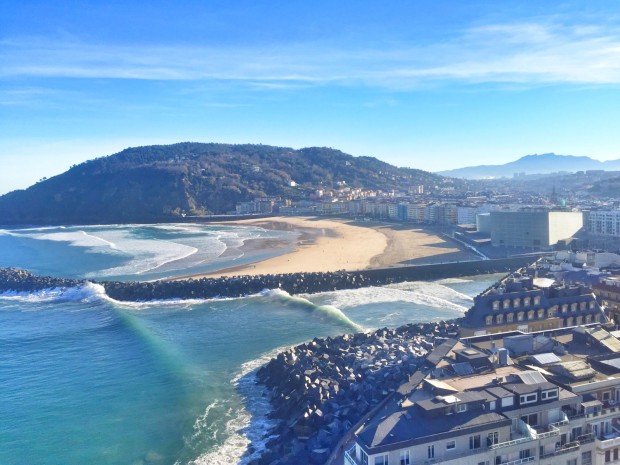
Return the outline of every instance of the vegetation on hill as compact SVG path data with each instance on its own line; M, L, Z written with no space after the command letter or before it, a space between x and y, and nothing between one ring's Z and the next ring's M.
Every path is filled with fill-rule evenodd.
M344 186L376 190L406 190L410 185L421 184L431 186L444 183L444 178L421 170L398 168L371 157L355 157L330 148L307 148L296 150L288 148L260 145L236 145L186 142L172 145L129 148L114 155L99 158L74 166L65 173L42 181L25 190L15 191L0 197L0 224L50 224L84 222L141 222L170 220L185 215L223 214L234 210L236 203L266 196L283 197L294 200L304 198L319 188L329 189Z

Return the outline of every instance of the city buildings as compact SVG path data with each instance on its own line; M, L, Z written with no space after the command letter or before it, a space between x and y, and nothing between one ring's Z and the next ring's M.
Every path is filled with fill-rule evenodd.
M620 463L620 340L600 325L526 334L517 332L440 341L427 359L426 364L363 421L354 432L354 442L345 454L344 465L420 465L437 463L467 465L519 465L525 463L549 465L583 465Z
M587 283L568 279L568 273L559 269L555 274L553 264L546 259L542 259L532 266L523 268L514 273L509 274L493 286L474 298L474 304L467 312L461 324L461 336L468 336L517 330L525 332L540 331L608 321L591 288Z

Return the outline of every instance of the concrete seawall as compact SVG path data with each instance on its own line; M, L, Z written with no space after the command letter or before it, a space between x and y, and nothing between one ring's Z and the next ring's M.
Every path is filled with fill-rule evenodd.
M314 293L345 289L350 289L409 281L429 280L498 272L508 272L526 265L534 261L536 257L529 256L494 260L475 261L428 265L397 267L371 270L280 274L191 279L177 281L131 282L107 281L99 282L111 298L126 301L141 301L171 299L183 299L233 297L255 294L265 289L281 289L291 294ZM84 280L67 279L38 276L23 270L11 268L0 268L0 292L32 292L44 289L77 286L84 283Z

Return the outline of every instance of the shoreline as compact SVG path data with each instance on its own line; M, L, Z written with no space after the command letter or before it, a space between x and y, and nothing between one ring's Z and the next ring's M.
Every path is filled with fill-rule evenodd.
M397 224L374 222L362 222L337 218L309 217L272 217L268 218L236 220L218 223L224 225L254 226L274 230L296 231L299 235L290 250L273 257L205 273L186 275L172 280L241 276L253 276L267 274L280 274L304 272L360 271L369 269L480 260L478 256L456 242L447 240L435 232L428 229ZM269 239L263 243L258 239L244 245L241 250L269 247Z

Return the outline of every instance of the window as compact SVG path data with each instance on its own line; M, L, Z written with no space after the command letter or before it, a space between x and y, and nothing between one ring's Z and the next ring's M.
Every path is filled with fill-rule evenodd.
M562 313L566 313L568 310L568 304L563 304L561 308L562 308Z
M537 313L538 314L538 318L540 319L544 318L544 309L539 309Z
M587 303L584 301L579 304L580 310L586 310Z
M381 455L376 457L375 456L374 465L389 465L388 460L388 455L386 454L385 455Z
M521 417L521 420L531 426L537 426L538 424L538 415L539 414L535 413L534 414L526 415Z
M496 431L488 434L487 440L487 444L488 446L492 445L500 443L499 442L499 433L500 432Z
M431 459L435 457L435 452L434 445L429 445L428 448L428 458Z
M503 308L505 309L509 309L510 307L510 301L511 300L507 299L503 301Z
M548 391L543 391L541 394L541 398L542 400L553 399L558 397L558 391L556 390L550 390Z
M467 404L457 404L457 408L456 409L457 413L459 413L467 411Z
M531 453L530 449L524 449L519 451L519 458L521 459L525 459L530 457Z
M472 449L477 449L481 447L481 442L480 435L469 436L469 448Z
M448 441L446 444L446 449L449 450L455 449L456 445L455 440L451 440L453 441Z
M611 461L611 452L610 450L606 450L605 453L605 461L606 463Z
M607 401L611 399L611 392L609 391L607 391L602 393L602 399L603 401Z
M537 393L533 393L531 394L520 395L520 403L521 405L536 402L537 398Z
M540 296L535 296L533 300L533 304L535 305L539 305L540 303Z
M498 302L497 300L492 302L492 306L493 310L499 310L499 300Z
M503 316L502 314L498 314L496 317L496 322L499 324L503 323Z
M513 304L514 308L518 308L520 306L521 300L520 298L516 298L513 300Z
M401 451L400 454L400 465L410 465L410 453L407 449L406 451Z
M577 465L577 458L575 458L567 460L566 464L569 465Z
M590 309L594 309L595 307L595 301L590 301L589 303L589 307Z
M514 315L512 313L508 313L506 316L506 319L507 323L512 323L513 321Z
M524 307L525 305L526 307L530 305L530 300L532 300L528 297L525 297L523 300Z
M530 310L529 312L528 310L528 319L531 320L534 318L534 314L535 314L534 310Z
M368 465L368 455L362 450L360 450L362 462L362 465Z
M586 451L588 452L582 452L581 457L581 464L584 465L591 465L592 461L592 452L590 451Z
M491 325L493 321L493 317L490 315L486 317L486 323L487 325Z
M518 312L517 315L517 320L519 321L523 321L524 317L524 312Z

